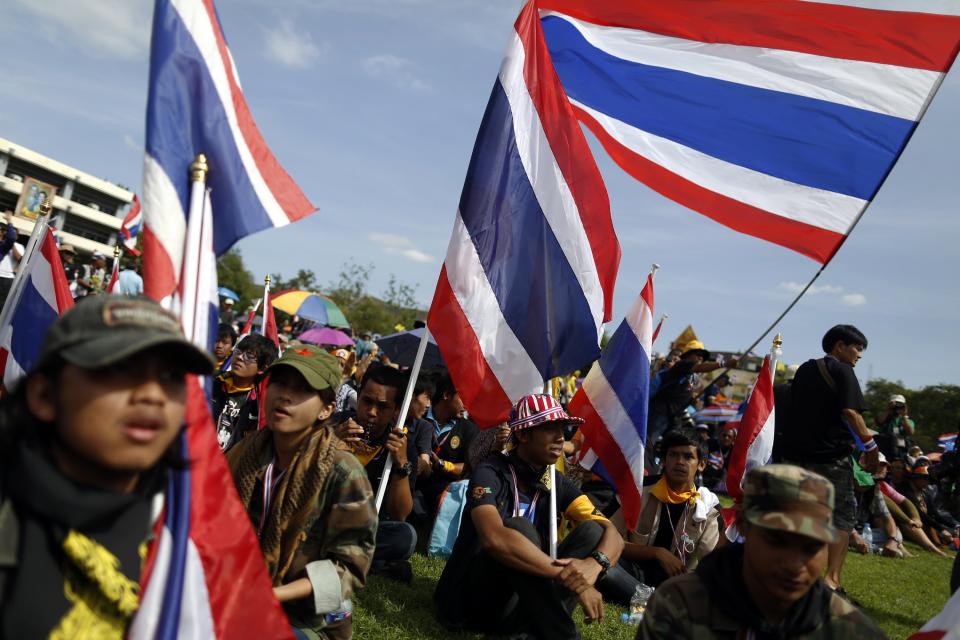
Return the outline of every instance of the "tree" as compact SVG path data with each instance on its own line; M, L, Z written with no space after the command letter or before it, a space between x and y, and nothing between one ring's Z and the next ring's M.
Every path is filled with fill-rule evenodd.
M311 270L307 269L299 269L296 276L288 280L283 279L279 273L271 274L271 287L272 291L300 290L307 291L316 291L320 288L317 282L315 273Z
M242 309L252 304L252 300L262 297L262 285L257 284L252 274L246 267L239 249L231 249L217 259L217 277L219 286L229 288L238 294L240 298L237 307Z
M337 281L329 284L326 294L338 305L356 332L367 331L384 334L393 333L396 325L412 326L413 321L424 316L424 312L416 308L415 287L397 281L396 277L392 274L382 299L370 295L368 291L369 280L374 267L370 265L361 265L351 261L342 267Z
M913 438L926 451L936 450L936 441L939 434L958 430L958 418L960 418L960 386L943 384L927 386L917 390L908 389L901 381L891 381L881 378L868 381L864 396L867 410L871 415L868 421L868 426L873 426L873 416L882 419L886 412L890 396L896 394L903 395L907 402L910 417L916 422L917 430Z

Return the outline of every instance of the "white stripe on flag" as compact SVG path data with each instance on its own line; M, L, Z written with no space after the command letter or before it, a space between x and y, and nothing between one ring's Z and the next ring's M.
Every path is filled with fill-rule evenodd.
M501 67L500 80L511 107L516 141L520 157L541 209L583 291L598 330L598 337L602 332L604 309L604 294L589 240L573 196L557 162L528 89L524 75L525 53L519 36L515 31Z
M625 318L626 322L633 332L636 338L647 357L649 359L652 346L653 324L653 318L652 311L641 294L635 300L631 308Z
M749 86L807 97L916 121L923 112L929 95L943 75L939 72L885 64L842 59L784 50L738 45L709 43L666 36L634 29L601 26L577 20L556 12L542 12L542 15L553 15L570 23L594 46L617 58L646 65L664 68Z
M852 223L867 204L864 200L825 190L797 184L715 158L688 147L638 129L570 99L571 103L595 120L616 140L639 155L686 179L714 192L774 214L793 220L845 235Z
M445 262L449 283L465 317L470 324L478 340L481 351L493 373L511 402L515 402L527 394L542 391L543 379L527 352L506 321L484 271L475 247L458 210Z
M171 4L180 16L183 23L191 35L204 60L226 114L238 153L252 186L274 226L281 226L291 223L262 176L240 129L226 70L221 57L215 32L203 3L196 0L172 0ZM237 78L236 69L233 67L234 77Z
M629 466L637 487L643 487L644 469L644 446L629 415L622 405L619 398L605 377L598 363L593 365L583 383L583 389L597 414L610 434L621 450Z
M144 165L144 200L142 207L151 232L166 251L172 265L175 283L180 281L184 253L184 241L186 234L186 213L182 207L178 193L161 165L148 154L145 154Z

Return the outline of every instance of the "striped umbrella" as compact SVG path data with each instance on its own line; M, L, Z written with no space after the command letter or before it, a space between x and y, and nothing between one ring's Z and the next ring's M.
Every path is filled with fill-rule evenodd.
M331 299L319 293L297 290L289 290L273 294L271 301L273 307L288 314L298 316L325 325L337 327L350 327L343 313Z

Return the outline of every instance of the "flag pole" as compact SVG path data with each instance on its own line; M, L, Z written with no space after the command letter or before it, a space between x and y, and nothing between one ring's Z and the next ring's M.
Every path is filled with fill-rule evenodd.
M429 328L425 327L411 371L397 423L398 427L402 427L405 423L412 399L413 393L422 364L430 334ZM383 471L377 491L376 498L376 509L379 514L389 481L393 463L393 455L387 455Z
M18 267L6 301L0 314L0 326L5 326L10 316L17 305L21 296L23 283L28 265L49 225L49 218L52 211L52 202L45 198L38 208L38 215L24 252L23 256Z
M651 347L656 341L666 320L670 316L666 313L662 313L662 314L652 336L652 340Z
M114 274L119 278L120 245L119 243L114 246L114 257L111 272L111 276L107 286L111 289L105 293L112 294L114 293L114 287L119 286L118 282L113 281Z
M268 311L270 311L269 302L269 297L271 282L271 278L269 274L264 279L264 292L262 300L264 304L262 315L262 319L260 331L260 335L266 335L267 315Z

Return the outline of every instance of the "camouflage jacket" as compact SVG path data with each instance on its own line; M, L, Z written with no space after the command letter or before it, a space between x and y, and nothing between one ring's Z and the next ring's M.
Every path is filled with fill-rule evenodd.
M291 624L310 638L349 638L353 634L350 618L328 624L324 615L339 611L364 584L374 553L377 518L371 486L364 468L350 452L343 450L343 443L321 428L298 453L284 476L277 484L262 535L261 547L266 543L268 528L279 527L282 547L278 558L263 551L275 586L305 577L309 579L313 588L313 597L288 602L283 605ZM228 459L241 496L255 531L260 530L263 508L263 481L267 465L274 459L270 431L264 430L242 441L228 453ZM315 468L310 454L316 449L326 450L326 455L320 452L329 467L328 471L316 478L320 486L312 487L310 473L304 473L304 467ZM294 505L309 496L309 503L300 508Z
M886 637L871 620L843 598L826 590L819 582L815 585L825 604L814 603L804 611L804 619L797 626L803 631L795 632L782 628L766 633L742 622L743 616L736 617L730 608L712 596L700 573L689 573L669 579L658 588L649 602L636 636L637 640L658 640L670 638L683 638L687 640L764 640L776 638L795 640L841 640L882 639ZM734 577L729 580L729 591L738 593L741 601L748 598L743 582ZM735 552L734 546L715 551L713 555ZM759 623L759 613L754 617Z

